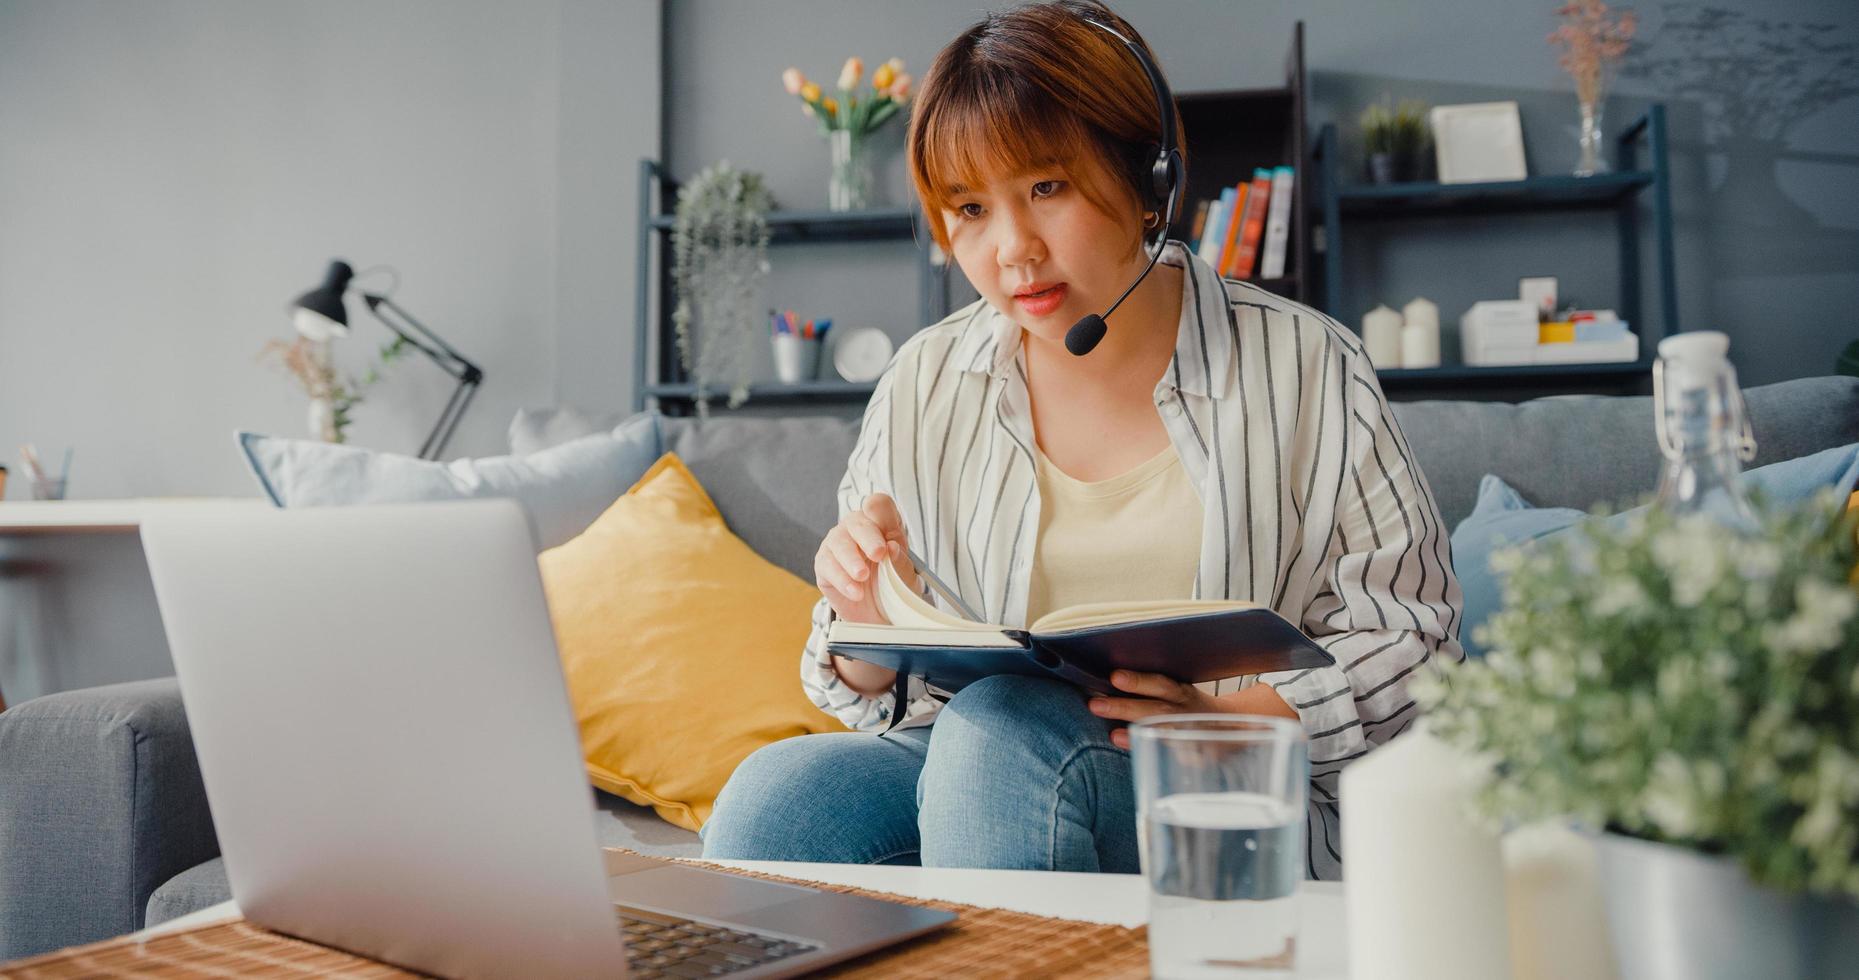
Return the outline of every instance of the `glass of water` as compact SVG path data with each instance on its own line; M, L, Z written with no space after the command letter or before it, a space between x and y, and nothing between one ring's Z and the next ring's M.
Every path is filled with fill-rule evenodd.
M1308 744L1301 724L1289 719L1254 715L1207 714L1155 716L1129 726L1138 819L1141 864L1150 888L1149 937L1152 973L1159 978L1238 977L1261 979L1294 975L1298 918L1296 893L1306 866L1305 816L1309 777Z

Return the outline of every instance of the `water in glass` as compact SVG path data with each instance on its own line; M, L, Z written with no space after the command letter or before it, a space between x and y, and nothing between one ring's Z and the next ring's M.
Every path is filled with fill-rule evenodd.
M1147 812L1144 829L1151 893L1150 941L1155 954L1152 964L1158 977L1253 976L1287 975L1294 964L1297 911L1295 893L1303 871L1303 815L1279 799L1256 792L1181 793L1157 800Z

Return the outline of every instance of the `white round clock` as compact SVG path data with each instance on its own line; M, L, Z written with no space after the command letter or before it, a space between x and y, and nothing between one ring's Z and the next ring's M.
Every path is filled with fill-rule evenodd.
M893 353L893 345L888 335L882 329L867 327L852 330L838 336L833 346L833 365L844 380L852 382L874 382L881 376Z

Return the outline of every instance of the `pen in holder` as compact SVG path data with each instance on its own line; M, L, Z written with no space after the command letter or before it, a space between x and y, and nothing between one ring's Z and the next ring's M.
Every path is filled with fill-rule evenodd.
M62 468L55 475L45 468L39 458L36 447L29 443L20 448L26 467L33 500L65 500L72 451L69 447L65 450Z
M771 313L771 341L776 376L781 383L790 384L814 380L817 376L820 353L824 338L831 325L831 320L802 320L791 310L780 313Z

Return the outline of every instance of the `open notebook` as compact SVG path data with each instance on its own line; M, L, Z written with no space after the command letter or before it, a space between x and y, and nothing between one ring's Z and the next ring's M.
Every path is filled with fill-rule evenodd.
M1173 600L1092 603L1062 608L1039 618L1024 630L966 620L934 607L904 584L889 560L881 562L873 593L890 625L835 620L828 628L827 647L834 653L921 677L936 687L953 692L982 677L1003 673L1057 677L1101 693L1116 693L1106 678L1117 668L1164 674L1192 684L1252 674L1334 665L1334 659L1289 622L1266 607L1247 601Z

